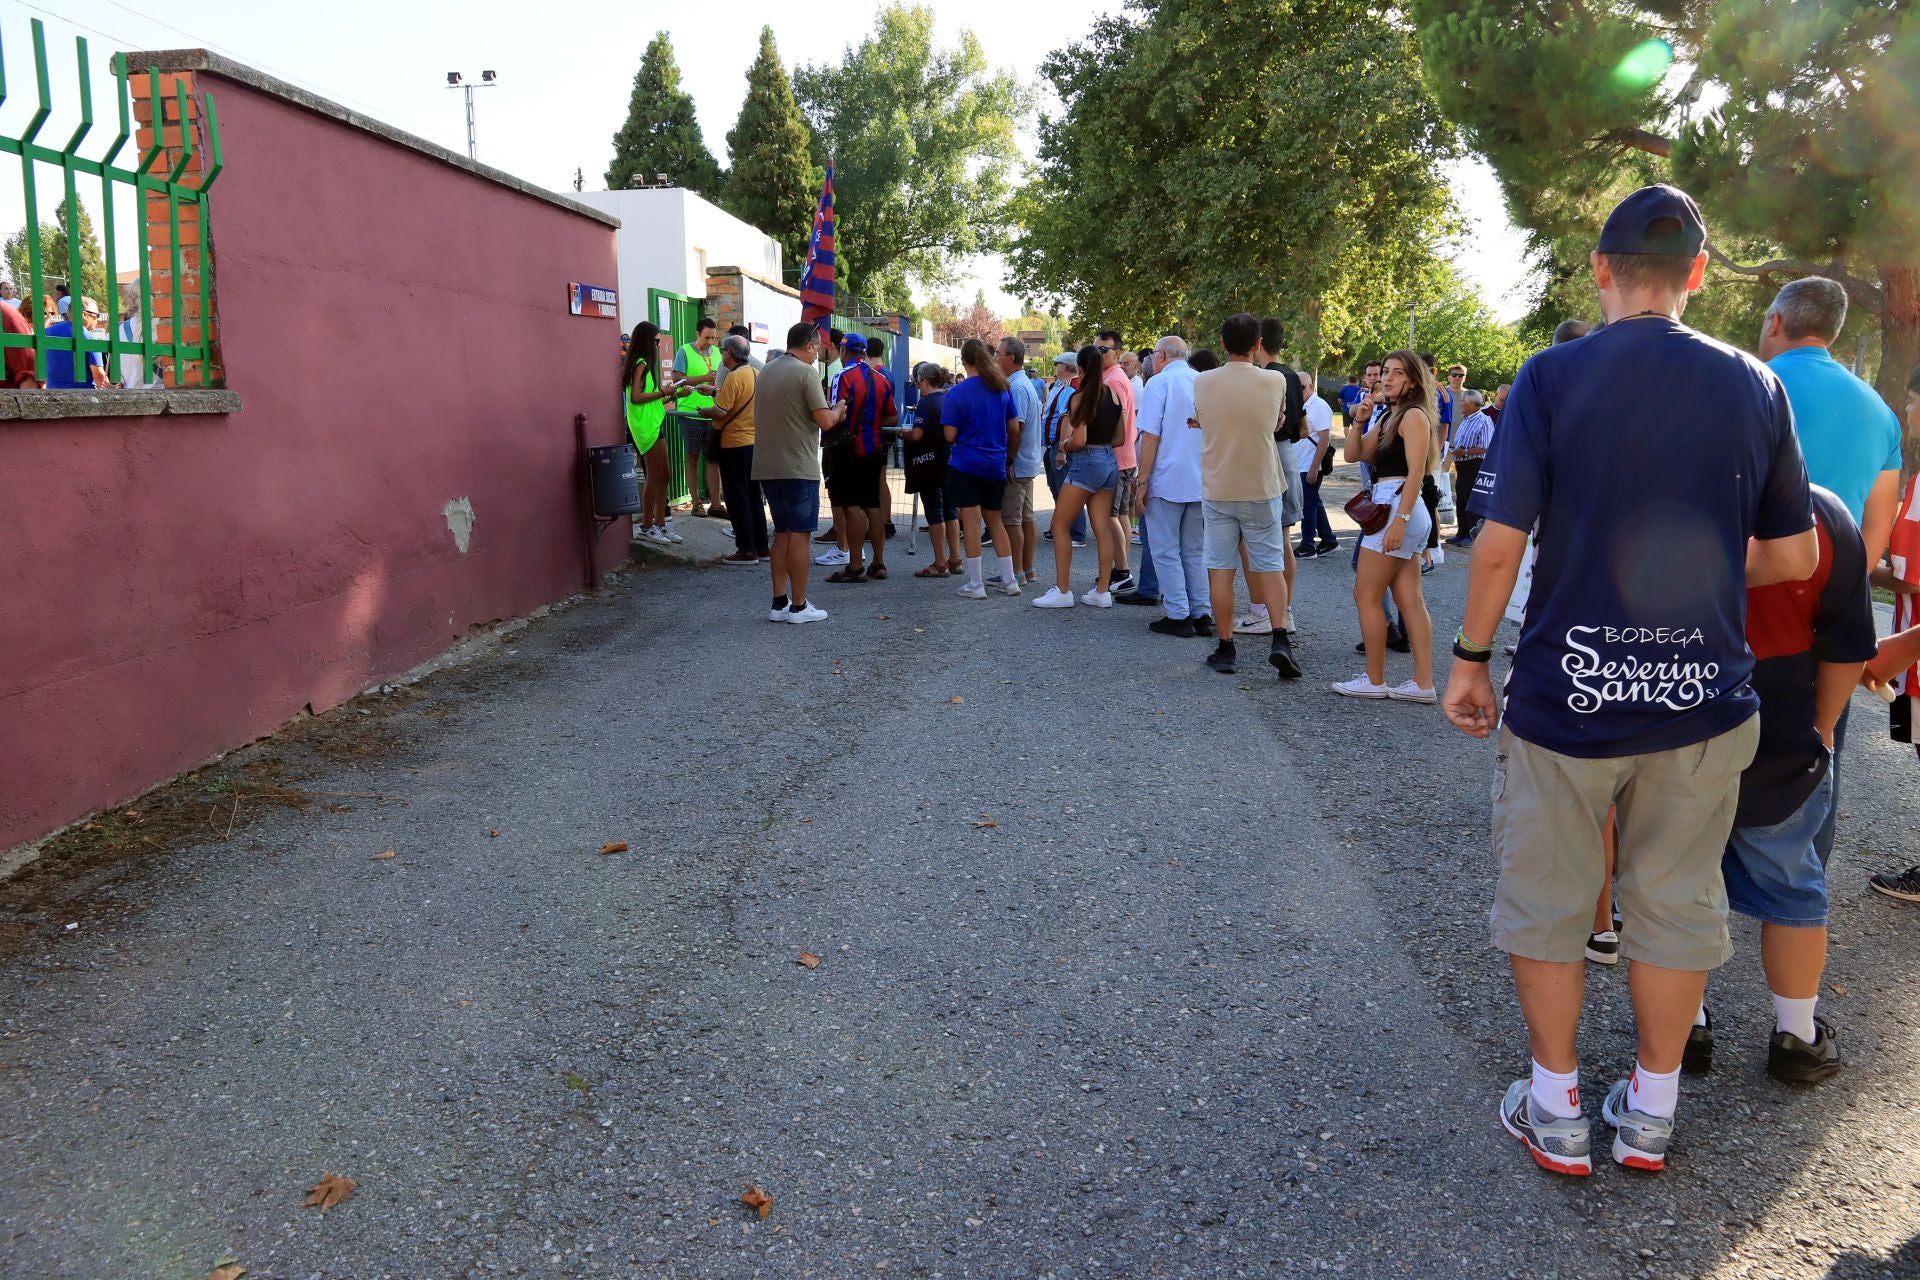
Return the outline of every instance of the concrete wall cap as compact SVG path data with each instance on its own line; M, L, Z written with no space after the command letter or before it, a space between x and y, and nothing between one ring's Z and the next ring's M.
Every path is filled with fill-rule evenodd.
M621 226L618 217L545 189L506 172L478 162L207 49L189 48L126 52L129 70L157 69L164 74L184 72L204 73L230 80L418 152L487 180L612 227Z
M241 411L239 394L226 389L170 389L28 390L0 389L0 420L32 420L233 414Z

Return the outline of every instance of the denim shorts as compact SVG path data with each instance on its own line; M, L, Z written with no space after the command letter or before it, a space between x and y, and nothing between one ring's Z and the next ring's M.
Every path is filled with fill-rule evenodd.
M771 511L772 531L776 534L813 534L818 527L821 482L807 479L766 479L759 482Z
M695 459L705 453L713 437L712 421L699 415L680 413L675 415L678 419L681 436L686 456Z
M1090 446L1068 456L1068 466L1064 483L1073 485L1090 493L1116 489L1119 483L1120 474L1114 450L1110 447Z
M1304 477L1293 465L1289 453L1292 446L1284 442L1276 442L1280 453L1280 468L1284 485L1281 521L1283 525L1290 527L1301 522L1304 502Z
M1384 550L1384 536L1394 517L1378 532L1364 535L1359 544L1361 548L1404 560L1412 558L1429 546L1429 536L1433 528L1432 517L1423 501L1416 501L1411 508L1399 548L1390 552ZM1405 480L1394 476L1375 482L1370 494L1375 502L1397 511Z
M1205 501L1202 505L1204 525L1204 565L1209 570L1235 570L1240 567L1239 546L1245 541L1250 571L1257 573L1284 572L1286 536L1280 520L1282 498L1276 498L1252 501Z
M1733 911L1771 924L1815 929L1827 925L1829 901L1824 862L1815 846L1815 838L1832 806L1833 778L1831 767L1802 806L1785 820L1774 826L1735 828L1729 837L1722 860L1728 905Z

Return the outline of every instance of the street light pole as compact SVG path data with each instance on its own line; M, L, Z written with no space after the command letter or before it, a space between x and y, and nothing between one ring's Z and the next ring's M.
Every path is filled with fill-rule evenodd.
M483 70L481 83L477 85L465 81L461 72L453 71L447 72L447 87L464 90L468 153L470 160L477 160L477 147L473 93L476 88L495 87L497 82L495 70Z

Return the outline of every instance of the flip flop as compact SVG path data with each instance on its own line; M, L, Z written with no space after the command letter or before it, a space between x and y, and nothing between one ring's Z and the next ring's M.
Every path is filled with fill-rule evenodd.
M942 565L931 565L915 572L914 576L921 578L944 578L950 576L949 570Z
M860 570L842 569L828 576L826 580L831 583L860 583L868 580L864 568Z
M869 566L865 571L867 576L874 580L885 580L888 576L886 568L883 564L876 563Z

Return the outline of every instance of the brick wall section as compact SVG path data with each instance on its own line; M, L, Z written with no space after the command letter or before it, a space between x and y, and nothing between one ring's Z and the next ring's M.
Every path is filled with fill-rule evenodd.
M179 278L175 280L175 235L171 204L165 197L148 193L144 201L149 277L152 294L150 317L153 339L160 341L200 342L204 324L212 337L212 361L184 360L167 362L166 382L173 387L223 386L217 315L217 280L211 296L213 317L200 315L201 269L212 262L211 238L199 204L181 203L178 207ZM183 128L190 130L195 154L181 182L194 186L211 161L193 72L160 75L159 140L163 149L148 173L165 176L181 161ZM150 77L139 73L128 76L137 128L135 139L138 157L144 157L155 142L155 116ZM186 120L181 121L178 91L184 85Z
M745 317L742 276L738 268L721 267L710 271L705 281L706 295L703 306L705 312L716 320L720 332L724 335L731 326L747 323Z

